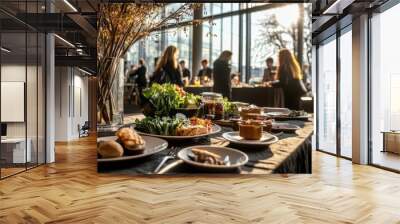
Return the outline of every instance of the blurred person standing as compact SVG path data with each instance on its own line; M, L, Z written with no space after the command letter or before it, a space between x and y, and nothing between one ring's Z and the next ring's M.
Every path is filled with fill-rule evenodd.
M182 87L183 86L182 77L182 72L178 64L178 60L179 52L178 48L172 45L169 45L164 51L162 55L157 62L157 64L154 72L152 77L151 78L151 83L157 83L161 84L168 83L175 84Z
M202 69L199 71L198 75L201 84L205 84L207 81L212 80L213 72L213 68L212 70L209 66L208 68L208 61L207 59L203 59L201 62Z
M142 93L143 91L147 86L147 78L146 76L147 72L147 68L145 62L146 61L142 58L140 59L139 60L139 67L130 74L130 79L135 81L137 90L137 92L139 95L139 103L140 105L143 101L143 97L144 97Z
M302 71L298 62L294 55L287 49L282 49L279 53L279 66L277 70L277 76L278 80L266 82L268 86L281 87L284 93L284 97L285 107L292 110L300 110L300 99L307 91L304 85L303 80L303 76Z
M230 62L232 58L232 52L230 51L225 50L220 54L219 58L215 61L214 60L213 69L213 74L214 84L213 91L221 94L229 99L231 99L231 67Z
M274 66L274 61L272 57L268 57L265 62L266 62L266 66L267 66L264 70L263 80L262 81L263 83L276 80L276 66Z
M189 84L189 83L191 79L191 75L190 70L186 67L186 63L185 60L181 60L179 63L181 71L182 71L182 79L184 83Z

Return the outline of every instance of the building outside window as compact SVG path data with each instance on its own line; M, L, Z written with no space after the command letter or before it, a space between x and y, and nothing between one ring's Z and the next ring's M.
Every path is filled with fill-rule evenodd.
M280 49L287 48L293 52L296 52L297 25L297 21L299 17L299 7L296 3L295 5L290 5L283 7L277 8L251 13L251 57L251 78L254 80L258 80L262 78L266 58L271 57L275 59L275 63L277 63L277 55Z

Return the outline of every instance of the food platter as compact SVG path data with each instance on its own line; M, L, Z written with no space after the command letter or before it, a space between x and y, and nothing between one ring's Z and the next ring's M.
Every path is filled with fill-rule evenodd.
M186 136L179 136L165 135L161 135L146 133L136 130L137 132L138 133L143 136L150 136L164 139L169 140L184 140L193 139L197 138L204 137L218 133L222 130L220 126L215 124L213 124L210 131L207 133L198 135Z
M214 146L192 146L183 149L179 151L177 155L179 159L180 159L187 164L198 168L218 170L226 170L238 168L242 166L248 162L248 156L244 153L238 150L226 147ZM198 149L205 150L212 153L216 154L222 158L226 158L230 161L228 165L217 165L205 163L197 162L192 159L193 155L192 149Z
M164 150L168 147L168 143L164 140L159 138L148 136L142 136L144 141L146 142L145 144L145 148L143 152L143 153L135 155L125 155L120 157L108 158L98 158L97 161L100 162L116 162L121 161L132 160L141 158L153 155ZM99 144L104 141L104 142L109 141L115 141L119 138L116 136L110 136L108 137L102 137L97 139L97 143Z
M270 134L267 132L263 132L261 138L258 140L247 140L241 137L239 132L237 131L233 131L235 132L226 132L221 136L230 142L235 144L251 146L267 146L271 144L275 143L280 140L279 139L277 136Z

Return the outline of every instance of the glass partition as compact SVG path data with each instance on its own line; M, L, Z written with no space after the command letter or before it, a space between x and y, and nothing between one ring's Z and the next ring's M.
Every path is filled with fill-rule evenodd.
M26 68L27 73L26 74L26 103L27 125L27 149L30 155L31 159L27 162L27 168L36 166L38 157L38 140L37 136L38 132L38 106L38 72L39 74L38 65L38 34L33 32L27 32L27 50L28 54Z
M0 17L18 25L10 27L9 23L0 23L0 83L1 81L0 90L1 94L0 101L1 140L0 149L0 178L4 178L37 166L45 162L45 79L44 71L45 59L45 35L39 32L27 24L18 20L11 15L0 13ZM16 9L22 17L24 12L35 13L44 10L40 7L42 1L29 2L23 1L19 1ZM0 6L15 6L14 2L1 2Z
M26 49L27 36L25 32L18 33L1 33L1 48L8 51L2 50L1 63L1 104L0 108L1 112L2 137L1 142L2 178L25 170L27 162L31 162L31 155L30 140L27 144L27 133L25 104L26 94L26 78L28 67L26 66L27 56L27 47Z

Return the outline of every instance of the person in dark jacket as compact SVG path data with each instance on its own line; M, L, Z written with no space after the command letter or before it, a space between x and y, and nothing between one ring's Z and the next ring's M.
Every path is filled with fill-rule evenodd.
M185 85L189 84L189 83L191 79L191 74L190 70L186 67L186 63L185 60L181 60L179 63L181 71L182 71L182 79Z
M166 48L163 53L161 57L158 61L153 75L151 79L151 83L160 83L158 84L170 83L175 84L182 87L183 86L182 77L182 73L178 63L179 50L174 46L171 45Z
M198 76L202 85L203 84L207 81L204 80L212 80L212 76L213 70L209 67L208 66L208 61L207 59L203 59L201 62L202 69L199 71Z
M146 76L147 70L144 59L140 58L142 59L139 59L139 67L130 74L130 79L131 79L135 80L137 91L139 94L139 104L143 102L144 101L143 97L144 97L142 93L143 91L147 86L147 80Z
M229 99L231 99L231 67L230 63L232 56L232 52L230 51L223 51L220 55L218 59L214 61L213 68L214 84L213 91L221 94Z
M146 75L147 71L147 67L146 67L144 59L140 58L142 59L139 59L139 67L130 74L130 79L131 79L135 80L135 84L136 83L138 87L142 88L146 88L147 86L147 80Z
M300 110L300 98L307 92L302 81L302 71L296 59L292 53L287 49L282 49L279 53L279 65L277 73L278 80L274 81L268 83L269 86L277 87L281 87L284 93L284 97L285 107L292 110Z
M182 77L184 78L188 78L190 81L191 74L189 69L187 68L186 67L186 62L183 60L182 59L179 63L180 67L182 71Z

